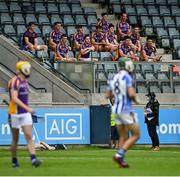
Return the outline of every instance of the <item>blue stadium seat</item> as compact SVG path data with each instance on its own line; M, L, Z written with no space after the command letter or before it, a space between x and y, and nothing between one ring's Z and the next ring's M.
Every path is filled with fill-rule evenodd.
M136 84L137 92L140 93L148 93L148 89L145 81L141 82L137 82Z
M62 20L58 14L52 14L50 18L51 20L51 24L52 26L55 22L59 22L62 23Z
M67 33L68 37L69 37L75 33L76 31L76 30L75 26L67 26Z
M149 86L150 92L161 93L161 88L158 82L149 82Z
M14 13L13 18L13 23L16 24L25 24L25 21L21 13Z
M5 2L4 0L4 2L0 2L0 12L8 12L8 7Z
M176 24L176 28L180 28L180 15L179 17L175 17Z
M60 13L65 14L70 14L71 13L70 6L69 8L68 4L59 4L59 7Z
M12 24L12 20L9 14L10 13L1 13L0 16L1 14L0 18L1 16L1 24Z
M168 16L166 15L170 16L171 14L169 8L166 7L168 6L159 6L160 15L164 16Z
M95 24L96 24L97 20L96 15L88 15L87 17L87 21L88 25Z
M147 10L143 5L136 5L137 16L138 15L148 15Z
M163 72L159 71L157 74L158 81L159 80L163 81L161 80L165 81L168 81L169 79L168 74L169 76L168 72Z
M122 13L121 12L121 6L118 4L113 4L112 8L113 6L113 13L118 14Z
M83 14L83 10L79 4L73 4L72 7L72 14Z
M136 11L134 7L131 5L124 5L126 13L129 15L136 15Z
M17 28L17 34L18 36L22 36L23 34L26 30L26 29L25 25L17 25L16 30Z
M140 18L142 26L146 27L147 26L152 26L152 24L151 19L147 16L141 16Z
M148 14L151 15L159 15L159 12L156 6L154 5L149 5L147 6Z
M45 24L50 24L49 20L46 14L39 14L38 19L39 24L42 24L40 25Z
M28 22L33 22L37 23L37 20L34 14L28 14L30 13L26 14L26 24L30 23Z
M75 23L78 24L86 25L86 20L84 16L85 15L75 15Z
M112 59L112 54L109 52L100 52L100 57L101 61L111 61Z
M95 76L96 80L105 81L107 80L106 74L105 74L104 70L96 70L95 72Z
M146 71L144 75L145 75L145 79L151 81L155 81L156 79L155 74L151 71Z
M10 5L9 9L11 13L14 12L21 12L21 8L17 2L11 2Z
M175 27L176 26L175 23L174 19L170 17L164 17L164 26L167 27Z
M63 24L66 25L74 25L74 23L75 25L74 20L71 15L64 15L63 20Z
M171 6L171 12L172 16L176 16L179 17L180 15L180 9L177 5L175 6Z
M152 18L153 26L156 27L163 27L164 26L163 23L162 18L161 20L159 16L153 16Z
M162 93L172 93L173 91L173 89L171 89L171 85L170 82L161 82Z
M57 7L55 3L48 3L47 6L47 12L49 13L53 13L51 14L55 13L59 13L58 7Z
M141 81L145 80L142 72L138 71L136 71L135 77L136 81Z
M44 3L35 3L35 12L38 13L46 13L46 6L45 8Z
M42 28L42 34L44 37L49 36L49 34L52 30L51 26L47 25L43 25Z
M4 33L5 33L11 36L15 36L16 34L16 32L13 26L14 25L5 25L4 28Z
M168 28L169 35L171 39L175 38L179 38L180 36L180 35L179 31L175 28Z

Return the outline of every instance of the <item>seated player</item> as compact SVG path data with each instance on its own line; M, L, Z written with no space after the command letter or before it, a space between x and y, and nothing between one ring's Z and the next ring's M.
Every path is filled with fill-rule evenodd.
M124 57L131 58L131 60L136 61L140 60L139 59L134 53L132 48L132 44L131 40L129 36L125 36L123 42L122 41L119 45L119 51L118 51L119 53L119 57Z
M28 31L24 32L22 41L23 49L24 50L29 50L34 52L36 51L43 50L47 51L47 46L45 45L38 45L37 37L38 37L36 32L35 31L35 23L31 22L28 25L27 30Z
M95 51L101 52L99 51L104 51L105 44L106 44L104 40L104 35L101 31L101 26L96 26L96 31L93 33L92 34L91 40L94 47L95 47Z
M142 48L141 55L141 59L144 61L148 61L151 62L149 61L157 62L155 61L160 61L160 60L162 56L156 54L156 47L154 43L153 42L153 38L150 36L148 36L145 44Z
M95 48L94 47L91 43L91 41L89 35L85 35L84 43L82 43L80 52L78 58L78 60L83 61L91 61L90 53L92 50L93 52Z
M128 18L126 13L122 13L120 18L120 22L117 24L118 38L121 39L126 36L130 36L131 34L131 28L128 22L127 21Z
M132 31L132 35L131 33L130 38L132 42L132 47L134 51L134 53L137 53L141 51L141 47L140 36L140 30L138 26L134 26Z
M61 27L61 23L59 22L55 22L53 26L53 30L50 32L49 37L49 48L53 50L54 52L56 50L57 46L61 39L61 36L64 34L60 31Z
M114 26L113 24L109 24L109 29L107 33L105 33L105 35L104 39L106 43L105 49L106 51L110 51L111 53L115 52L118 48L117 36L114 32Z
M68 55L69 51L69 46L67 44L67 37L64 33L61 37L61 39L58 45L57 46L57 51L55 57L55 61L76 61L76 59L74 58L69 58L69 53Z
M104 33L108 32L109 26L108 18L108 14L107 13L103 13L101 14L102 18L97 22L97 26L101 26L102 30L103 34Z
M73 35L74 45L75 46L73 46L75 50L79 51L80 49L81 44L84 42L84 38L85 36L84 31L82 25L78 25L77 28L77 32Z

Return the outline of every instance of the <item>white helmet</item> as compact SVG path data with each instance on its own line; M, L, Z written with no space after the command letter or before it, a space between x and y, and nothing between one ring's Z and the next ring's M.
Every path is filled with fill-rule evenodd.
M26 77L29 77L31 72L31 64L27 61L21 61L17 62L16 66L16 70L21 73Z
M134 71L134 66L133 62L129 59L125 57L121 57L118 61L120 69L124 69L131 73L132 72Z

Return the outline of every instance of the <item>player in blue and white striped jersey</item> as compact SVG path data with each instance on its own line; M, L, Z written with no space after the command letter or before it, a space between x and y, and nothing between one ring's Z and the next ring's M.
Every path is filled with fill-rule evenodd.
M115 99L114 110L112 111L116 114L115 121L116 125L118 128L119 133L120 137L119 144L120 147L116 154L113 157L114 161L118 163L120 167L124 168L128 168L130 166L124 161L124 157L126 152L138 139L140 135L139 127L138 122L137 116L133 111L132 102L133 100L136 104L140 104L139 103L136 96L135 90L133 87L133 80L132 75L134 68L133 62L130 60L126 58L121 58L119 59L119 63L120 71L111 79L113 80L108 81L108 89L106 93L106 98L110 98L114 97ZM129 138L128 136L129 132L131 132L131 136Z

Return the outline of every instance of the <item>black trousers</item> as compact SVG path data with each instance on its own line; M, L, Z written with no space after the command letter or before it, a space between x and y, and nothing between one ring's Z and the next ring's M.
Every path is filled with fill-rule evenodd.
M159 146L159 140L158 135L156 129L156 125L147 125L148 133L150 137L152 142L152 146L155 147L155 146Z

